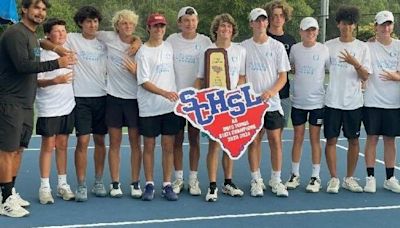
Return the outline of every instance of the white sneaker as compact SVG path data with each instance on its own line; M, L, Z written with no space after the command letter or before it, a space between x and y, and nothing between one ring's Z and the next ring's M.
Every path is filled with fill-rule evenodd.
M270 180L269 183L270 186L272 186L271 189L272 193L276 194L276 196L281 197L288 197L289 194L288 193L286 186L281 182L277 182Z
M119 198L123 196L122 189L121 191L120 183L118 183L118 188L116 189L114 189L112 184L110 184L110 196L114 198Z
M311 178L307 186L306 187L306 191L311 193L315 193L319 192L319 191L322 187L321 183L321 179L318 177L311 177Z
M184 184L183 179L176 179L176 180L172 182L172 186L173 190L176 194L179 194L182 190L184 188Z
M61 197L62 199L66 201L73 200L75 198L75 194L72 191L69 184L64 184L60 186L57 186L57 197Z
M131 197L136 199L140 199L141 198L143 193L141 189L139 184L137 186L131 185L130 184L131 192Z
M201 195L201 190L199 186L199 182L197 178L193 179L189 179L189 184L188 189L190 194L194 196L198 196Z
M342 187L352 192L359 193L363 192L363 190L361 186L359 185L357 181L359 179L352 177L344 177L343 180Z
M262 197L264 195L263 193L262 178L261 180L259 179L252 179L251 182L251 188L250 190L251 196L256 197Z
M297 188L300 184L300 176L296 176L295 174L291 174L291 177L289 179L285 184L285 186L288 188L286 189L292 190Z
M222 191L225 194L235 197L235 196L239 196L240 197L244 195L244 192L240 189L233 183L229 183L231 184L227 184L223 186Z
M43 187L45 188L40 188L39 191L39 202L42 204L53 204L54 202L54 200L51 193L51 189L48 187Z
M261 186L264 192L266 189L267 189L265 184L262 178L258 178L260 179L257 179Z
M19 206L18 200L17 200L15 195L12 195L7 198L7 200L3 203L5 204L0 204L0 215L4 215L10 217L21 217L28 216L30 213L20 205Z
M334 177L332 177L328 182L327 189L327 193L332 193L337 194L339 192L340 184L340 180L338 178Z
M21 198L20 194L16 192L16 190L13 186L12 191L12 195L14 195L14 197L18 204L23 207L27 207L30 206L30 203L27 201Z
M391 191L395 193L400 193L400 186L398 180L393 176L389 179L384 181L384 188Z
M363 192L371 193L375 193L376 191L376 180L374 176L369 176L367 177L366 178L366 184L363 190L365 191Z
M213 193L211 193L211 189L209 188L208 187L208 191L206 195L205 200L208 202L213 202L217 201L218 195L218 188L215 189Z

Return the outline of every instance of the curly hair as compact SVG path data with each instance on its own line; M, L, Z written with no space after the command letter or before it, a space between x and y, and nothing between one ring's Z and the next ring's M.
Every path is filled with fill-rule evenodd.
M262 8L267 12L269 20L271 19L273 14L273 10L277 8L281 8L285 17L285 21L287 22L291 20L292 16L293 8L284 0L275 0L265 4Z
M360 18L360 15L359 8L354 6L340 6L336 13L335 20L338 24L339 23L342 21L347 22L351 24L357 24Z
M234 19L231 15L227 13L225 13L215 16L211 24L210 29L210 33L211 39L214 43L216 41L217 37L217 31L220 24L226 22L232 25L232 29L233 28L231 40L233 40L238 34L238 28L237 24Z
M98 19L99 23L102 19L102 16L99 10L96 8L92 6L83 6L77 11L73 18L76 24L79 28L82 28L80 24L86 19L88 18L93 19Z
M118 28L118 23L123 20L130 22L131 22L136 25L138 24L138 21L139 17L135 12L131 10L123 9L124 10L117 11L114 15L111 21L113 28L115 32L118 32L117 26Z

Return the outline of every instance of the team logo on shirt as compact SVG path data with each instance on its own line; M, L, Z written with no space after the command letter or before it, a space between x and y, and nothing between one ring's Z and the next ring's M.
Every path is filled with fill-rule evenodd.
M207 134L210 138L218 142L231 159L238 159L243 155L246 150L248 145L251 143L263 126L263 117L269 105L263 101L260 96L256 96L252 88L251 84L245 84L233 90L229 90L220 88L210 88L199 90L192 88L184 89L179 92L179 100L176 105L174 110L176 114L185 118L195 127Z

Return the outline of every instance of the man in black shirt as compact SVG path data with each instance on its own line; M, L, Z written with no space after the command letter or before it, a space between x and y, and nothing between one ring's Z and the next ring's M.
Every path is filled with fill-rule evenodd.
M285 23L289 21L291 18L293 8L288 5L286 1L275 0L266 4L263 8L267 11L269 23L267 34L274 39L279 41L284 44L288 57L290 52L291 47L296 43L294 37L284 32L284 27ZM284 111L285 127L287 127L288 121L290 117L291 106L290 97L290 86L289 79L288 77L285 85L280 91L279 93L283 110Z
M64 67L75 63L75 57L71 54L52 61L44 62L40 62L40 51L38 41L35 34L36 29L44 20L46 16L46 9L50 6L47 0L22 0L21 13L22 11L22 18L21 22L12 26L4 32L0 38L0 146L0 186L2 194L0 208L0 214L11 217L22 217L30 214L23 206L28 206L29 202L23 200L15 191L14 187L15 181L20 165L23 149L28 146L32 132L33 124L33 104L36 93L37 79L37 73Z

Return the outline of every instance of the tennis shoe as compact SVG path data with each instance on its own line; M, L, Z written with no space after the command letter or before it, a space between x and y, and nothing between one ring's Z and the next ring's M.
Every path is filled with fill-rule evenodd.
M370 176L366 177L366 185L365 185L363 190L365 191L363 192L371 193L375 193L376 191L376 178L373 176Z
M359 185L357 181L359 179L352 177L345 177L343 180L342 186L343 188L348 190L352 192L359 193L363 192L363 190L361 186Z
M384 188L395 193L400 193L400 187L399 182L394 176L389 179L384 181Z

